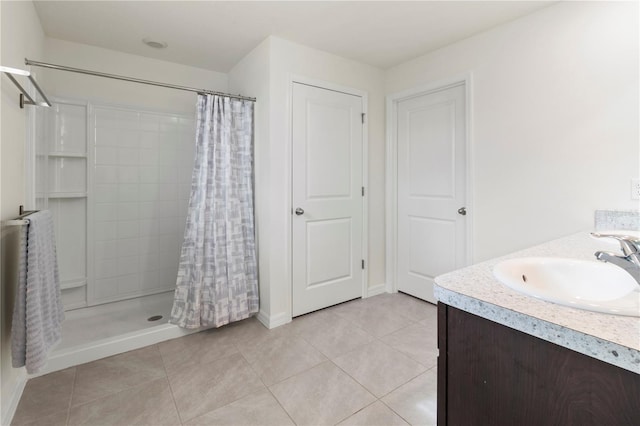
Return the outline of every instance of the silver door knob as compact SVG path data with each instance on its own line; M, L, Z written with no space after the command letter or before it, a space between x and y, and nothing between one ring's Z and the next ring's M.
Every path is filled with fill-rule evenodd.
M466 207L462 207L457 210L457 212L458 214L463 215L463 216L467 214Z
M302 215L304 214L304 210L301 208L296 208L295 210L295 214L298 215Z

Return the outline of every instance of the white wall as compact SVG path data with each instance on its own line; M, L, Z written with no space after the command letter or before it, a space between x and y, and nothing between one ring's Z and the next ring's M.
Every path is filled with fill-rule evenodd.
M640 164L638 116L638 4L634 2L563 2L388 70L385 93L390 94L470 71L473 76L473 165L474 205L469 217L474 220L474 260L479 261L592 227L595 208L638 209L638 202L630 200L630 179L640 175Z
M227 74L124 53L98 47L49 38L45 38L45 58L29 58L78 68L173 84L227 92ZM133 105L162 111L186 113L195 116L196 94L192 92L181 91L61 71L47 70L47 91L53 95L82 99L96 100L123 105Z
M368 255L369 259L368 276L370 288L384 284L384 118L383 71L376 68L274 37L270 37L230 72L230 87L233 92L240 88L246 94L258 97L258 108L264 108L256 115L257 177L258 215L260 250L261 311L263 316L268 316L273 324L279 324L289 316L291 303L290 296L291 282L289 261L290 255L290 189L289 104L289 87L291 75L301 76L366 91L368 95L369 165L369 208Z
M25 204L24 194L25 182L24 157L24 147L27 111L19 108L18 101L18 90L6 77L1 76L1 120L0 143L1 172L0 221L11 219L17 215L19 205ZM0 398L1 402L0 417L0 424L8 424L26 377L25 369L13 369L11 365L10 346L10 324L17 279L16 257L17 249L17 228L2 229L2 237L0 257L1 292L0 305L0 371L1 383ZM39 19L31 2L10 2L4 1L0 3L1 17L1 44L0 65L24 69L24 56L42 57L44 36ZM43 82L42 73L38 73L38 80Z

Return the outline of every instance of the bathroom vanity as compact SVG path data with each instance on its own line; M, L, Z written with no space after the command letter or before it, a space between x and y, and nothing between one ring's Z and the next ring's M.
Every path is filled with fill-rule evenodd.
M437 277L435 292L438 301L438 425L640 425L640 318L600 313L566 307L524 295L505 286L494 278L492 271L496 264L506 259L529 257L560 257L588 260L595 259L592 254L599 250L616 250L615 246L594 239L586 232L547 243Z

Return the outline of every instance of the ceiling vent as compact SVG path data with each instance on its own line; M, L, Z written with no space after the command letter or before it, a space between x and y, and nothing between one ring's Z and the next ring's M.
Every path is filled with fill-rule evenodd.
M143 43L150 47L157 49L162 49L167 48L168 44L166 42L162 42L154 40L147 38L142 39Z

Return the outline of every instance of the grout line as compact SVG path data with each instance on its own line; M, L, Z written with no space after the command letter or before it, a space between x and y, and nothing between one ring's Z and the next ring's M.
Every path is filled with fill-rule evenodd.
M390 410L398 416L409 425L412 425L412 423L406 418L399 413L381 399L380 398L380 402L383 404Z
M379 398L369 390L365 385L360 382L354 377L337 364L334 362L330 360L334 365L335 366L364 389L367 393L371 394L375 399Z
M319 351L317 352L325 358L325 359L316 364L309 367L301 371L291 375L278 380L270 385L267 385L261 377L260 378L265 386L268 388L275 385L283 382L292 378L300 375L305 373L318 366L326 362L331 360ZM253 365L249 364L252 368L253 370Z
M380 400L376 396L376 398L374 401L367 405L359 409L355 412L343 418L336 423L335 424L336 426L340 423L354 416L360 412L370 407Z
M292 419L291 415L282 404L278 398L273 393L269 387L266 388L266 389L272 396L277 403L282 409L285 413L291 420L294 425L298 425L297 424L293 418Z
M301 340L308 345L314 350L316 351L327 360L330 359L329 356L324 353L321 349L317 347L310 341L306 338L301 335L295 335L296 338Z
M169 378L168 371L167 373L165 362L159 347L160 346L156 344L161 360L164 372L165 372L165 378L167 381L174 406L175 409L178 416L178 419L181 425L185 422L184 421L177 406L174 393Z
M71 389L68 406L66 411L67 411L65 423L65 426L69 424L70 417L70 413L72 405L73 397L75 390L78 373L77 366L75 366L74 369L74 377Z

